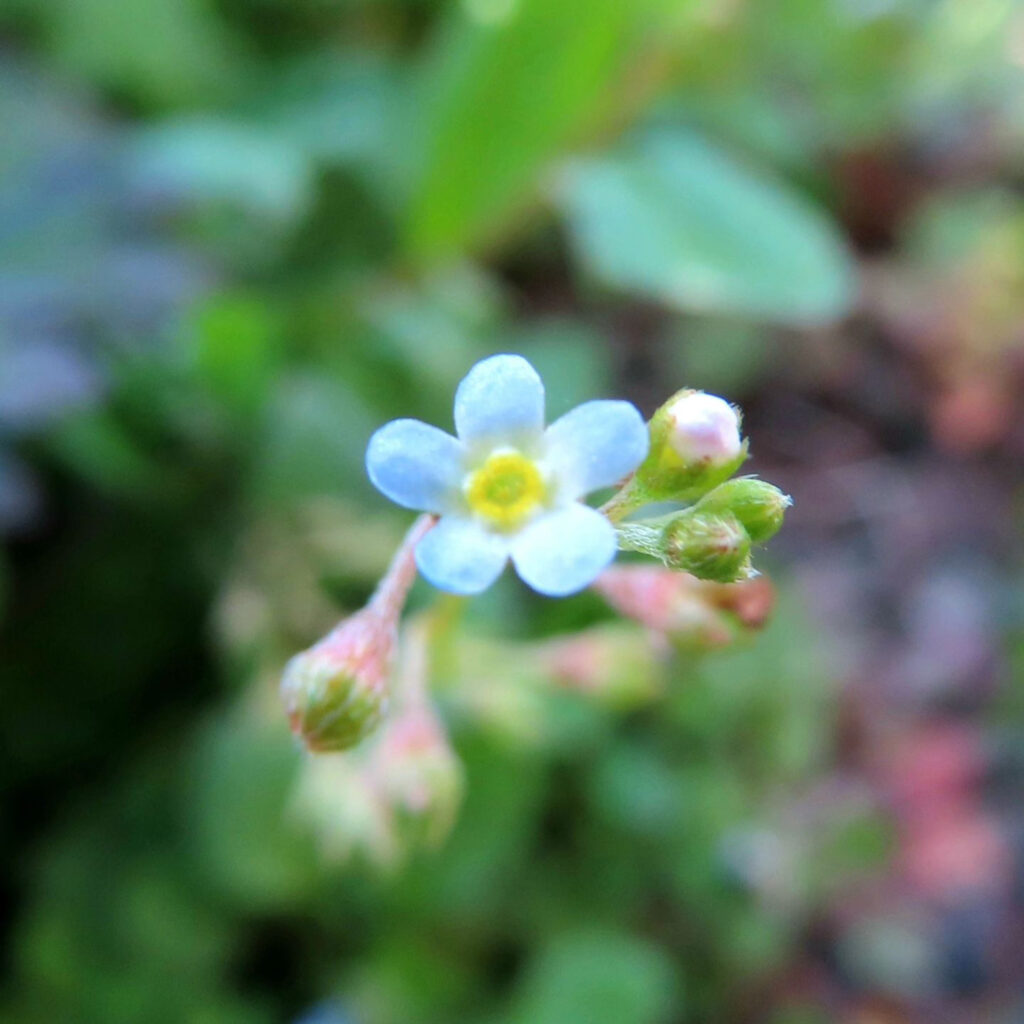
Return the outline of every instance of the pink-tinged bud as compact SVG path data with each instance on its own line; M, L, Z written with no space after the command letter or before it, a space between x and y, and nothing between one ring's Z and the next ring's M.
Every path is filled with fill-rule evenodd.
M344 751L357 744L376 728L387 709L389 680L397 641L397 630L404 603L416 573L414 558L415 546L436 520L427 514L414 522L367 606L341 624L313 647L293 657L286 665L281 685L281 693L293 732L301 738L309 750L316 753Z
M593 586L615 610L666 636L678 646L693 650L706 650L726 646L736 638L738 629L760 628L767 619L773 605L774 589L769 581L763 578L731 584L724 584L702 581L691 575L654 566L626 566L612 566L601 575Z
M294 802L295 814L314 830L326 855L343 861L359 854L380 869L398 869L414 851L425 847L434 848L444 842L457 816L463 792L462 767L449 744L441 725L430 706L420 706L388 717L374 741L349 753L309 758L303 768Z
M330 635L309 649L293 657L286 666L281 686L281 693L292 730L313 753L345 751L357 744L376 728L386 710L388 697L388 684L395 645L395 626L372 609L365 609L344 622Z
M671 399L667 406L665 414L668 421L668 441L679 458L685 463L704 462L715 465L732 462L742 451L739 418L735 409L722 398L702 392L685 392Z
M592 627L576 635L546 642L540 649L542 666L559 686L593 698L611 707L623 710L643 705L660 696L664 688L663 665L648 636L625 622Z
M701 392L685 389L676 394L657 410L650 422L650 449L645 461L637 471L630 485L632 506L637 506L643 502L678 501L693 502L732 475L747 457L747 443L740 437L740 412L723 399Z
M759 629L765 626L775 606L775 587L764 575L755 578L728 584L721 584L704 581L698 581L701 591L706 601L715 607L734 615L741 625L748 629Z
M298 809L319 833L327 850L345 858L359 851L381 868L398 868L416 848L437 846L446 838L456 818L463 791L462 766L449 744L443 725L429 699L427 673L427 628L415 621L404 631L398 668L394 674L392 708L373 741L343 756L311 758L303 777ZM334 638L346 631L358 643L361 623L343 625ZM340 717L349 719L348 704ZM373 634L372 624L364 632L367 637Z
M424 704L410 708L404 713L388 722L373 750L372 771L384 799L391 810L395 824L407 847L422 845L435 848L444 841L454 824L463 793L463 776L461 763L454 753L438 718L430 706Z
M655 566L625 565L608 568L598 577L593 586L617 612L660 632L670 632L677 626L677 609L680 604L696 599L699 583L693 576Z

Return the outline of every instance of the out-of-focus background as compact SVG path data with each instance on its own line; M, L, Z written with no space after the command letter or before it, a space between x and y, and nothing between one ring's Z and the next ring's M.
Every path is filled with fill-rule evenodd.
M1024 353L1024 5L1011 0L1 0L0 5L0 826L0 1018L13 1024L732 1024L1024 1022L1024 594L1020 550ZM787 525L760 561L780 592L770 625L724 650L668 657L665 693L626 707L517 679L519 653L580 630L620 629L596 595L546 602L508 578L466 609L457 643L490 652L447 713L467 792L451 838L436 850L384 857L338 791L295 792L303 761L276 702L282 662L367 596L410 517L371 491L361 466L367 436L386 419L412 414L448 426L453 387L478 356L522 351L546 376L552 414L590 397L627 395L648 413L683 384L723 394L744 406L756 471L796 497Z

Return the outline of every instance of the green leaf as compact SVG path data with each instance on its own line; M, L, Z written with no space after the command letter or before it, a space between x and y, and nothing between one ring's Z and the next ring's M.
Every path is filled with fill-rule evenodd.
M533 963L524 982L516 1008L510 1018L512 1024L565 1024L571 1020L589 1024L654 1024L667 1019L672 1008L674 992L672 968L661 950L622 933L598 931L579 931L561 936Z
M476 0L460 9L457 22L439 36L427 80L416 93L429 99L415 111L423 149L423 165L411 199L407 228L407 247L419 258L445 257L491 233L518 203L527 198L542 167L592 123L613 92L609 87L622 67L630 33L648 3L615 0Z
M189 805L191 816L189 839L196 866L219 892L250 910L287 907L302 902L318 883L318 860L313 845L288 819L288 809L300 761L282 720L262 721L240 712L214 721L198 742Z
M169 104L206 102L230 92L241 74L240 49L209 0L59 0L51 4L47 0L37 5L45 9L52 38L50 42L58 59L105 86L127 91L147 104Z
M44 439L45 447L53 457L67 466L104 494L142 498L167 496L173 488L173 483L157 461L139 443L139 438L112 414L104 410L89 410L64 417L50 430Z
M289 140L258 127L211 116L192 116L169 120L140 132L129 153L131 174L142 187L201 204L226 204L275 223L289 224L301 217L312 201L314 186L312 166L304 153Z
M196 310L193 325L194 360L198 374L214 396L235 412L241 414L255 414L261 407L280 363L281 349L281 325L274 309L257 298L239 293L217 295Z
M355 50L339 54L334 48L288 65L280 76L274 76L265 91L253 103L253 112L260 123L316 160L340 164L366 161L376 157L383 143L394 93L393 69L374 53Z
M644 136L610 157L578 161L567 172L561 194L575 248L584 267L596 278L615 287L638 292L678 309L738 313L789 323L824 322L842 316L851 306L855 284L851 259L835 226L808 202L781 183L744 167L696 135L682 130L662 131Z
M357 394L344 382L326 374L297 370L281 376L267 407L266 418L257 446L253 483L257 499L272 505L283 504L288 506L308 495L336 494L369 489L363 462L364 447L376 424Z

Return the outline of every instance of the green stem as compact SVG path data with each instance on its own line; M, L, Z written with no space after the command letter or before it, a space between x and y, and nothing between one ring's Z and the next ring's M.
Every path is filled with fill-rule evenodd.
M646 496L637 488L635 476L631 476L625 483L599 510L604 515L614 524L617 524L628 515L646 503Z
M434 684L443 686L445 682L454 676L457 663L456 639L459 625L468 602L466 597L446 593L439 596L429 613L428 626L428 639L430 650L430 659L433 669L431 674Z
M653 557L663 562L662 537L662 530L640 523L628 523L615 526L620 550L639 552Z

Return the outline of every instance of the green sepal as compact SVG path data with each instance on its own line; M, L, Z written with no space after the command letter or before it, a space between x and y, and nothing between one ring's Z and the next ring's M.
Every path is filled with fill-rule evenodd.
M753 544L763 544L778 532L783 523L786 509L792 505L792 499L777 487L754 476L747 476L723 482L708 493L696 504L694 511L699 515L730 513L740 521Z

